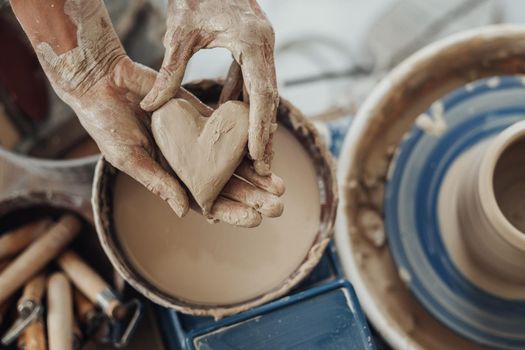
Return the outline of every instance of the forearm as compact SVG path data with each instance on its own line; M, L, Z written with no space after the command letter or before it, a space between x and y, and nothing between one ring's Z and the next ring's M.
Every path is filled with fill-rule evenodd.
M59 0L51 2L47 1L29 0L11 0L11 6L24 30L35 48L42 42L47 42L58 55L77 47L76 26L64 12L64 5L67 0Z
M14 12L31 42L48 77L58 94L66 101L77 96L81 96L95 83L108 73L116 61L125 54L119 40L115 33L105 6L101 0L57 0L53 1L31 0L10 0Z

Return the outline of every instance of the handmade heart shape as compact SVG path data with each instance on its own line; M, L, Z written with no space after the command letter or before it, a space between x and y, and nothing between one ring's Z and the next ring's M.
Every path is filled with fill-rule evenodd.
M156 143L171 167L180 179L187 187L200 207L208 214L213 203L242 160L246 147L248 135L248 107L240 101L229 101L219 106L209 118L203 117L188 101L181 99L173 99L152 114L152 132Z

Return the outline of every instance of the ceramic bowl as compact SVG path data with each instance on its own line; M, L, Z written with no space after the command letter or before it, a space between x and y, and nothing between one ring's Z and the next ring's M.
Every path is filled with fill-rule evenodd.
M172 308L185 313L196 315L223 316L237 313L262 304L285 294L296 285L315 267L332 235L338 198L334 167L334 163L329 153L320 140L315 129L298 110L285 100L281 100L277 116L279 124L293 133L313 159L315 164L321 198L321 214L319 230L308 254L304 257L303 261L283 284L262 295L240 302L224 305L211 305L192 303L165 292L155 286L139 273L125 253L119 242L115 231L111 205L113 192L113 188L118 171L102 158L99 162L96 170L93 191L93 205L95 213L95 220L100 240L107 254L114 266L120 273L132 286L151 300L163 306ZM222 86L212 81L202 81L194 84L187 85L187 88L202 100L211 104L218 99Z
M12 59L3 59L5 79L0 88L0 113L9 115L16 124L18 137L7 147L0 147L0 158L9 163L21 169L28 174L62 182L69 182L73 184L80 181L90 183L97 155L67 160L62 159L57 152L55 157L46 156L52 149L56 150L73 146L87 136L71 110L60 101L50 86L26 37L12 12L10 7L2 7L0 11L0 25L13 39L8 42L4 41L5 49L13 52Z

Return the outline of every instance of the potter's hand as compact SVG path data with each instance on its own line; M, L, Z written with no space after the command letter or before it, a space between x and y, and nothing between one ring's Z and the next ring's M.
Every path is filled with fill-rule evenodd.
M250 104L249 122L249 153L254 162L255 170L261 175L270 175L271 147L271 135L275 129L275 117L278 101L273 53L274 45L274 34L270 24L255 0L170 0L168 7L167 30L164 40L166 51L162 67L153 87L141 104L142 108L148 111L156 110L173 97L179 88L188 62L193 53L202 48L224 47L231 51L236 61L240 64Z
M99 0L58 0L51 4L37 0L11 0L12 7L27 34L50 81L58 95L73 108L85 129L96 142L107 160L168 202L175 212L181 216L188 210L188 197L176 178L166 171L160 163L160 157L151 139L149 115L139 107L139 102L152 87L157 75L154 71L131 61L126 55L114 31L103 3ZM234 178L225 189L225 194L212 209L211 214L213 219L243 226L254 226L261 220L254 213L255 208L264 215L281 210L282 206L276 196L266 191L262 197L258 196L265 188L278 194L281 180L273 176L262 179L252 176L247 169L243 170L254 186L247 188L245 184L236 184ZM177 96L188 100L204 115L209 115L212 111L184 89L179 89Z
M120 56L105 77L101 79L80 97L76 98L71 102L82 124L94 139L107 160L117 168L126 173L166 201L179 216L183 216L188 209L188 197L177 178L167 171L169 167L164 161L151 136L150 127L150 116L139 107L139 103L154 83L157 73L149 68L133 62L126 56ZM214 221L220 221L239 226L253 227L261 223L262 215L273 217L281 215L283 208L282 201L278 198L284 191L283 181L274 175L262 177L254 173L248 164L240 166L236 173L252 183L251 184L233 177L224 189L212 207L208 219ZM212 111L187 91L181 89L177 96L186 98L203 114L208 114ZM194 208L200 213L200 208Z
M158 73L132 61L125 55L119 59L107 79L103 79L80 99L89 101L78 112L83 125L94 138L108 161L140 182L151 191L167 201L179 216L184 215L188 207L188 199L177 178L163 169L170 169L150 136L150 116L139 107L139 102L152 87ZM252 227L259 225L263 216L274 217L280 216L283 210L283 204L279 197L284 193L284 182L274 174L264 177L257 174L249 163L244 163L235 171L236 175L248 181L244 181L234 176L229 181L213 205L207 217L210 221L220 221L237 226ZM177 95L188 100L202 115L209 115L213 111L184 89L180 89ZM191 202L197 212L203 211Z
M166 201L179 216L184 215L188 208L188 197L175 176L165 170L169 168L150 135L150 116L139 107L139 103L154 83L157 73L149 68L133 62L126 56L121 56L107 76L100 80L81 97L71 102L84 127L95 140L107 160L113 165L129 175ZM264 177L257 175L249 164L242 164L235 173L251 183L232 177L216 201L207 217L212 221L220 221L239 226L252 227L259 225L262 219L262 215L271 217L280 216L284 207L279 197L284 191L284 185L281 179L274 175ZM191 102L202 114L209 115L211 110L187 91L182 89L177 94ZM195 207L196 211L201 212L200 208Z

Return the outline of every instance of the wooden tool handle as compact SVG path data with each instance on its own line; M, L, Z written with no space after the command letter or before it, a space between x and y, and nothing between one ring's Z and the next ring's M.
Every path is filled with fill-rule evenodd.
M95 305L79 290L76 287L74 290L74 301L76 309L77 314L79 318L82 322L86 322L90 316L95 312Z
M62 251L65 246L70 243L79 231L81 227L80 221L71 215L64 215L58 222L51 227L36 240L23 252L17 257L13 261L5 270L0 273L0 304L4 302L13 293L19 288L32 276L41 269L51 260Z
M52 275L49 279L47 293L47 322L49 346L50 350L72 350L73 346L73 316L72 293L70 283L64 274L59 272Z
M2 325L4 320L5 315L10 305L10 301L9 299L1 303L0 304L0 325ZM9 260L5 260L0 262L0 273L9 265L10 261Z
M0 259L10 257L14 255L25 248L42 233L44 232L51 222L49 219L42 220L31 223L6 233L0 236Z
M58 263L65 272L69 278L78 289L94 303L98 303L103 309L108 316L112 317L112 312L119 303L116 299L111 301L108 305L100 305L100 297L103 291L109 290L110 286L90 267L75 253L72 251L68 250L61 255L58 259Z
M21 305L28 301L32 301L39 304L42 299L43 294L45 290L46 282L46 278L44 274L38 274L31 278L24 288L23 293L21 297L18 302L18 305Z
M43 320L40 318L31 323L23 332L18 340L18 349L31 350L46 350L47 348L46 338Z

